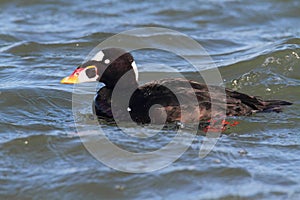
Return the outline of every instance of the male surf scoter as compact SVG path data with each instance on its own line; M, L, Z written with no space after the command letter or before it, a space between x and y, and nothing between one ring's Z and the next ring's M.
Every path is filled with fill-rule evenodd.
M81 65L69 76L61 80L61 83L70 84L95 81L101 82L105 84L97 93L94 103L94 110L96 115L100 118L114 120L115 118L122 119L130 116L130 119L137 123L144 123L161 122L172 123L178 121L185 123L194 122L209 121L218 115L216 111L212 113L211 97L214 101L218 107L218 102L222 98L222 94L226 95L225 110L226 116L247 116L259 112L280 112L283 106L293 104L289 102L278 100L262 100L261 98L226 89L216 86L209 87L205 84L180 78L168 79L164 79L150 82L142 86L138 86L138 73L136 65L132 55L122 49L116 48L108 48L100 51L89 61ZM112 98L115 91L117 98ZM180 98L185 104L180 104ZM185 110L184 117L182 111ZM214 93L213 97L210 94Z

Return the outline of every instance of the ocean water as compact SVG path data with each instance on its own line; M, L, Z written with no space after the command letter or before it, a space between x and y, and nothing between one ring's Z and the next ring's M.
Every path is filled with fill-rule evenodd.
M85 1L31 0L27 1L15 0L2 0L0 4L0 177L0 199L207 199L300 199L300 125L300 29L299 25L300 11L300 2L296 0L268 0L255 2L234 0L192 1L164 1L142 2L134 0L122 1L109 0L105 1ZM93 157L85 147L76 130L72 108L73 85L61 85L60 80L71 73L86 57L96 45L119 32L141 27L157 27L166 28L181 32L200 43L212 58L218 68L227 87L235 90L269 99L281 99L293 102L292 106L286 107L282 113L262 113L247 117L235 118L241 123L222 135L215 147L205 158L199 158L199 148L205 136L201 135L197 136L191 146L177 161L162 169L148 173L125 173L108 167ZM197 80L199 74L193 71L185 62L174 59L174 55L154 50L150 51L135 51L134 55L141 75L159 74L172 77L173 73L160 66L168 65L187 77ZM121 131L115 126L104 124L102 128L116 144L135 152L161 148L172 136L173 132L166 130L155 138L138 143L134 140L120 135ZM89 124L89 118L83 116L83 122ZM148 63L158 63L153 67L149 67ZM84 102L89 107L92 102Z

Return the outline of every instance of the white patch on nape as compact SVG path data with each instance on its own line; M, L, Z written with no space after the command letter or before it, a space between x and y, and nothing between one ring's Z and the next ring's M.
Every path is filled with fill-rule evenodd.
M110 62L110 60L109 59L105 59L104 63L107 64L111 63Z
M99 51L91 60L100 61L102 61L104 56L104 55L103 51Z
M131 65L132 66L136 77L136 81L138 81L138 71L135 61L133 61Z

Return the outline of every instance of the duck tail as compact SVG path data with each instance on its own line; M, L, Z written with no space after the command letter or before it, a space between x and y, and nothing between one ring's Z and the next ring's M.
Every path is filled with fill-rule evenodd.
M261 101L262 106L263 104L262 111L263 112L281 112L282 110L282 106L292 105L292 103L287 101L279 100L264 100L266 101Z

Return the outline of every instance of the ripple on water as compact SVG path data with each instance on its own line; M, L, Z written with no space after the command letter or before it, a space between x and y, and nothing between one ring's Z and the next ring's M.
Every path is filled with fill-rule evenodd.
M299 0L283 1L246 2L232 1L176 1L169 3L162 1L78 1L48 1L34 0L30 1L2 0L0 16L1 27L0 40L1 63L0 74L0 199L247 199L299 199L299 130L300 92L299 83L300 78L299 63L300 50L299 29ZM116 33L133 28L151 26L164 27L180 31L197 40L205 48L215 61L228 87L243 92L267 98L285 99L294 102L292 106L286 107L282 113L265 113L247 117L233 118L241 123L222 136L210 154L204 160L197 157L203 136L197 136L190 149L179 159L168 167L156 172L144 174L132 174L119 172L105 166L90 155L84 147L75 130L72 112L72 86L58 84L61 78L71 73L85 58L89 51L100 42ZM135 52L139 69L143 74L148 72L165 73L167 77L174 75L159 65L153 66L147 64L157 63L171 66L191 79L199 80L198 74L191 71L187 63L179 62L173 55L151 50ZM135 151L156 149L165 144L173 138L173 133L167 131L163 132L164 136L141 141L121 136L120 131L117 127L106 124L103 127L113 142L130 150ZM88 117L83 116L84 121L89 125ZM92 103L85 102L89 109Z

